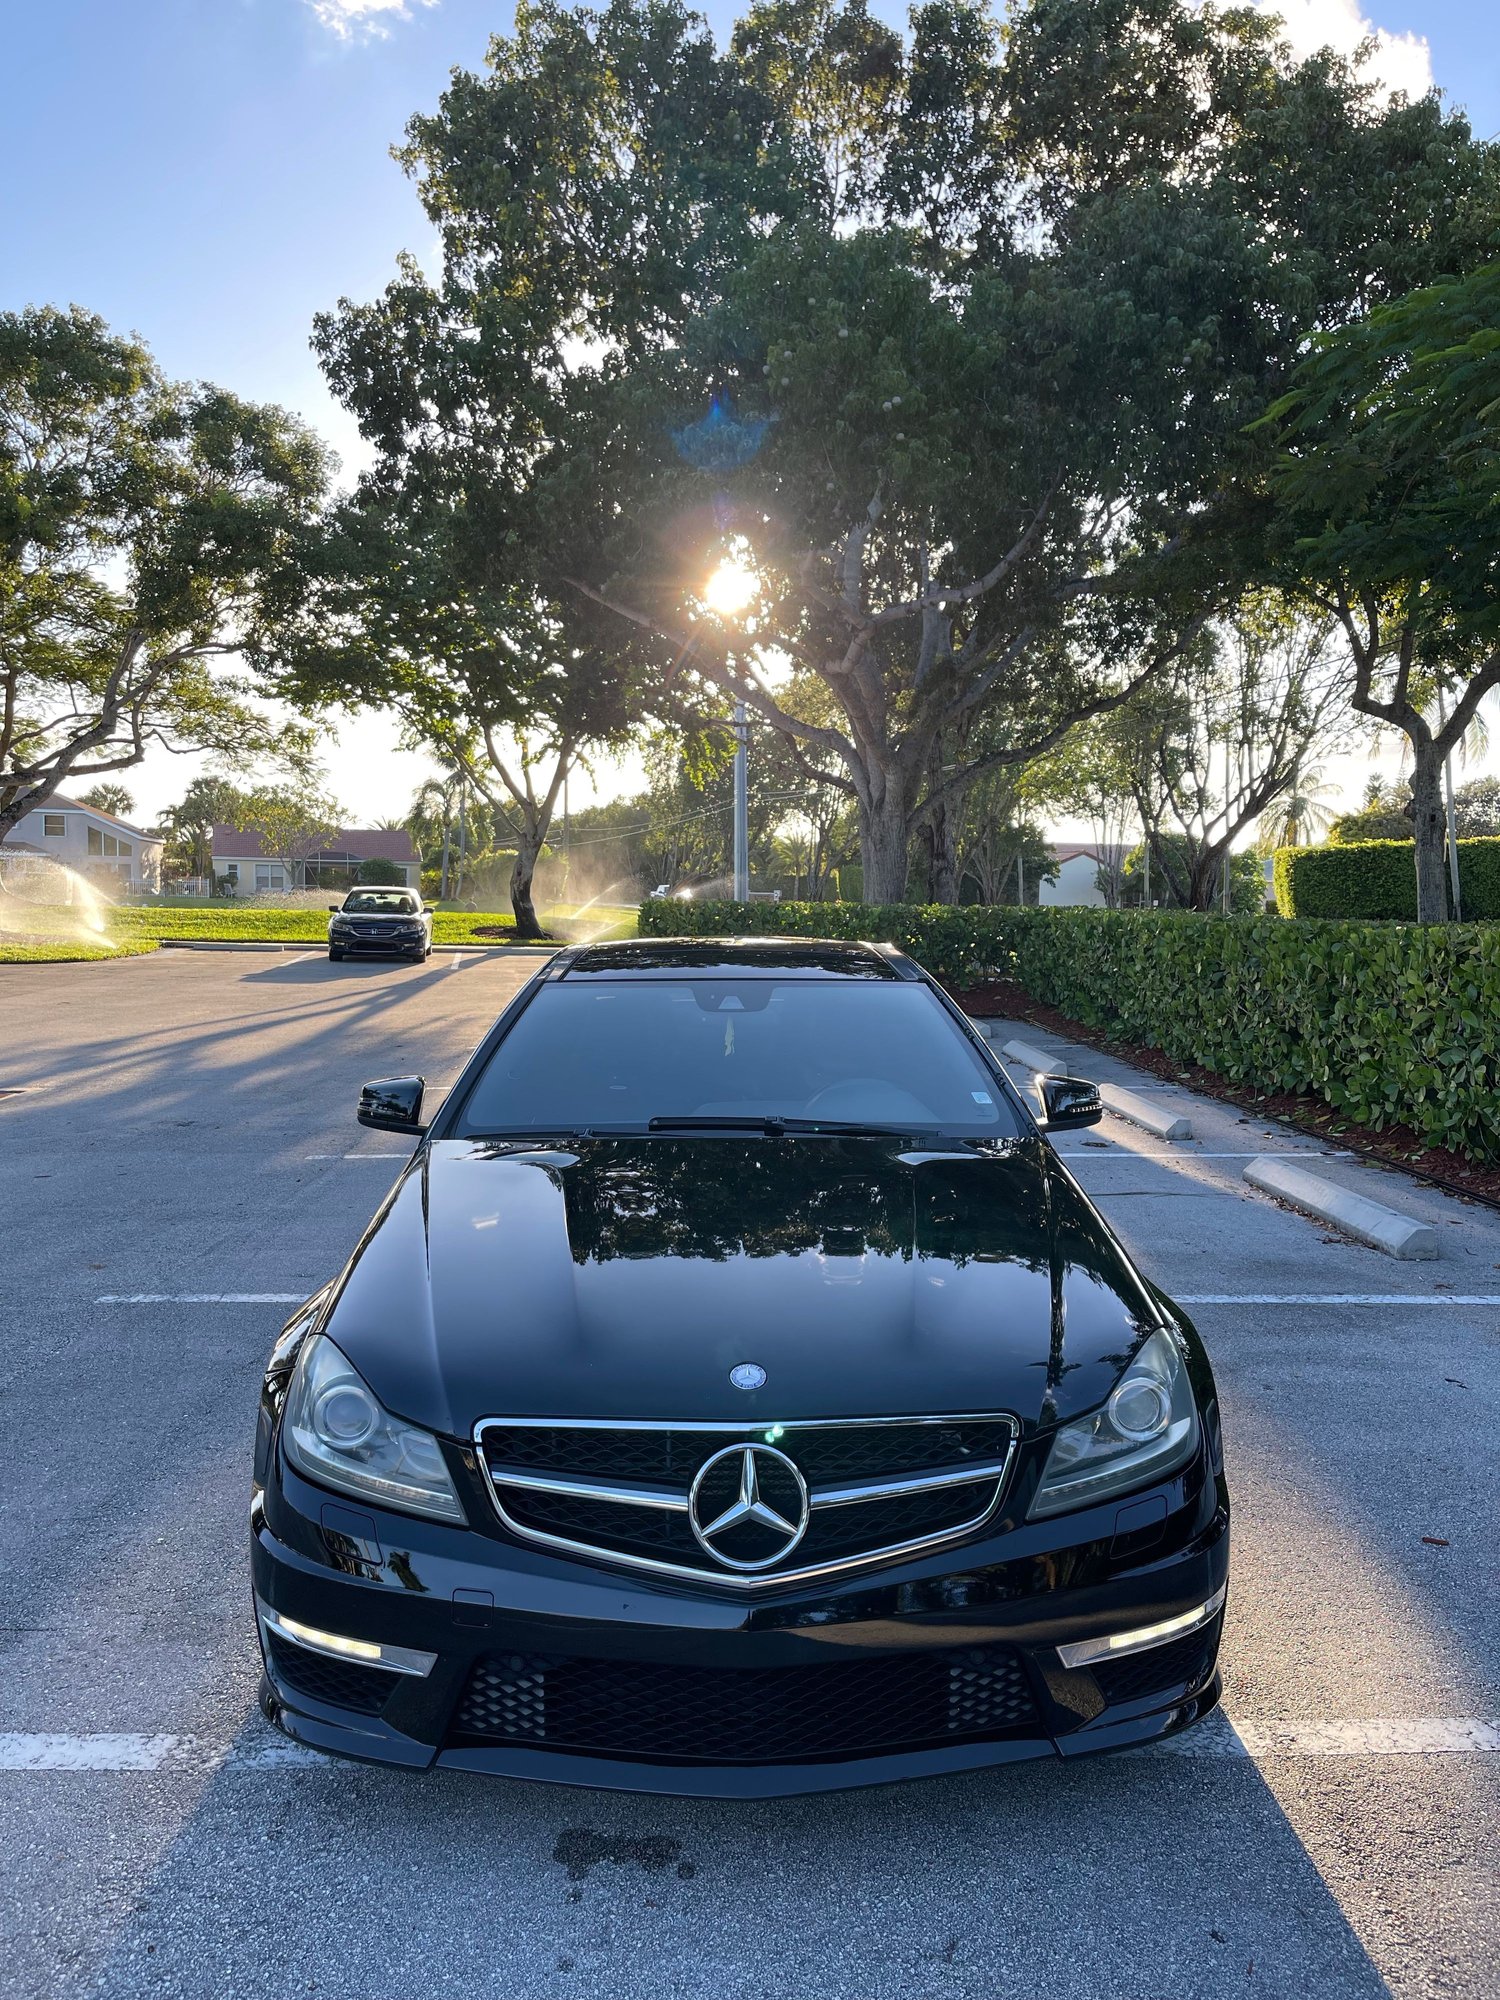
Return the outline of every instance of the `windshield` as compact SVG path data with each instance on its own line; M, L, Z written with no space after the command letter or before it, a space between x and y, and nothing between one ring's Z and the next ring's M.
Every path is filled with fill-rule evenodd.
M345 912L372 914L395 914L410 915L419 913L419 904L414 894L401 890L364 889L352 892L347 896L342 907Z
M830 1125L874 1125L911 1133L1014 1138L1021 1126L990 1069L928 988L893 980L595 980L570 984L564 979L543 988L499 1045L467 1096L456 1129L466 1136L503 1133L647 1129L653 1121L807 1120Z

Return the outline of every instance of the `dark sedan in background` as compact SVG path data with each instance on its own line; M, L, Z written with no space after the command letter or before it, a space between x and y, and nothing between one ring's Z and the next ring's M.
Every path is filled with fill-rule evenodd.
M1093 1086L1045 1078L1038 1122L962 1014L914 963L884 946L749 940L592 946L560 951L504 1012L425 1129L419 1077L366 1085L360 1120L421 1141L345 1269L290 1321L266 1371L255 1458L253 1574L267 1713L297 1740L361 1758L646 1790L749 1796L838 1787L1141 1743L1187 1726L1214 1706L1230 1541L1218 1406L1207 1357L1187 1318L1139 1275L1044 1135L1099 1118Z
M424 961L431 952L432 912L415 891L401 888L371 887L352 889L340 904L331 905L328 932L328 957L335 962L352 955L402 956Z

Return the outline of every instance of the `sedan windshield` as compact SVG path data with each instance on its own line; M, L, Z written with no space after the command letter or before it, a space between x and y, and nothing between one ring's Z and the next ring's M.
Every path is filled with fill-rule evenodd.
M935 996L923 986L890 980L592 980L544 986L494 1052L463 1104L458 1129L462 1134L733 1127L736 1122L807 1129L859 1127L992 1138L1017 1136L1021 1125L995 1077Z
M367 889L352 892L347 896L342 907L345 913L415 915L419 914L419 905L415 896L407 891Z

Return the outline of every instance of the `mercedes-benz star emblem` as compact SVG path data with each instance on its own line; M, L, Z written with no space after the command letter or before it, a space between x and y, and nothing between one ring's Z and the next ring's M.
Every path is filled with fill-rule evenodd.
M763 1570L782 1560L801 1540L809 1523L809 1496L802 1474L790 1458L769 1446L743 1443L727 1446L704 1461L689 1491L689 1524L698 1543L723 1567L742 1572Z
M757 1389L765 1385L767 1374L765 1369L758 1364L751 1362L737 1364L730 1372L729 1379L733 1387L747 1391Z

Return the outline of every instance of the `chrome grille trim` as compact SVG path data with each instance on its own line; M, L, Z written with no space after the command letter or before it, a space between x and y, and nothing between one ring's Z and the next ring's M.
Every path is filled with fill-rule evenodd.
M987 1524L998 1511L1015 1457L1020 1425L1010 1413L988 1411L957 1414L792 1421L772 1424L719 1421L697 1423L596 1419L486 1417L476 1422L473 1432L478 1467L503 1528L520 1540L593 1561L660 1576L745 1590L773 1588L922 1555L970 1536ZM534 1429L731 1436L752 1441L754 1433L775 1429L779 1443L794 1450L796 1434L819 1431L949 1425L965 1423L1002 1425L1010 1432L1005 1457L927 1472L808 1489L811 1512L969 1485L987 1487L974 1514L937 1532L901 1540L820 1563L749 1575L651 1558L549 1532L520 1521L506 1509L503 1487L683 1513L688 1512L688 1493L579 1476L570 1478L490 1465L484 1442L488 1430Z

